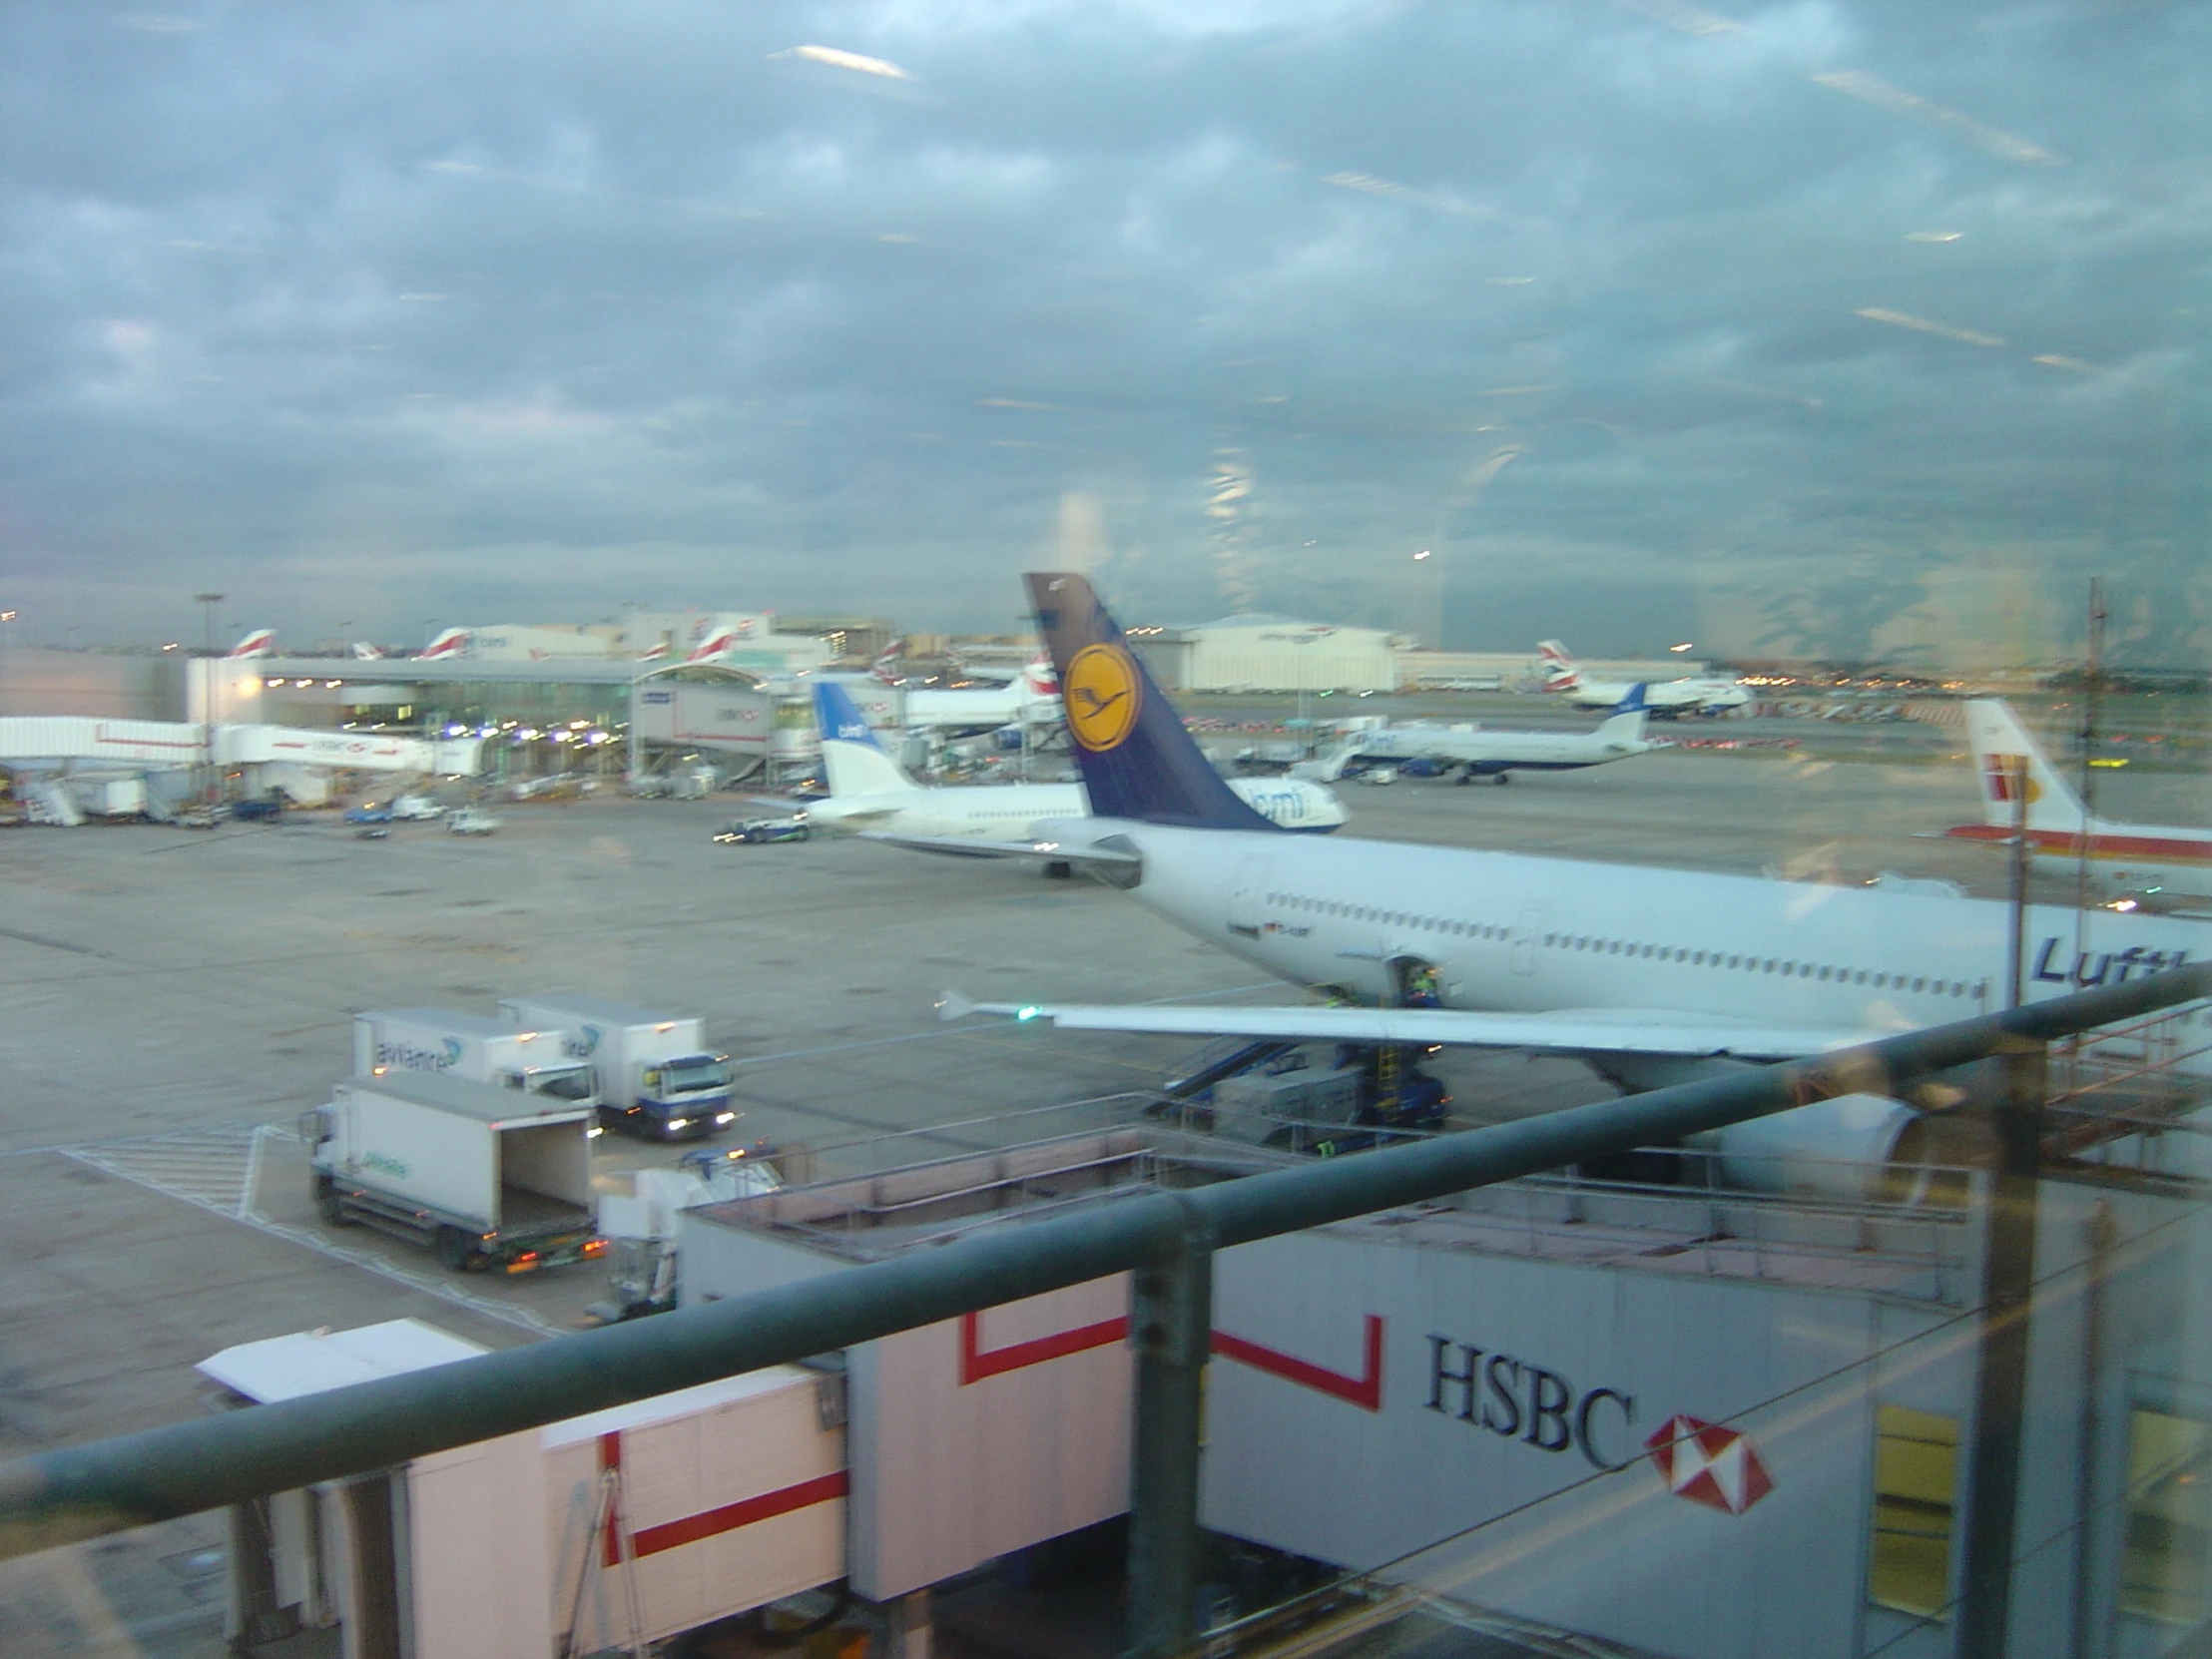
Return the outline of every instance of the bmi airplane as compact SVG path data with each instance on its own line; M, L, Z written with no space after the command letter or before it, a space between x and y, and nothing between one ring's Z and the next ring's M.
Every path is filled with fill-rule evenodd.
M1026 855L1078 865L1186 930L1285 979L1355 1006L1222 1007L999 1005L985 1009L1067 1027L1274 1039L1507 1047L1576 1057L1627 1088L1661 1087L1747 1062L1792 1058L1998 1008L2005 984L2008 905L1969 898L1284 832L1241 801L1207 762L1080 574L1030 574L1029 594L1066 692L1069 726L1094 818L1042 826ZM2024 926L2025 987L2031 1000L2183 964L2201 944L2201 923L2035 906ZM1861 1097L1789 1113L1807 1146L1833 1147L1874 1110L1899 1123L1903 1105ZM948 992L940 1009L950 1019L977 1007Z
M1294 764L1290 776L1333 783L1367 763L1426 760L1460 768L1460 785L1485 776L1501 786L1509 782L1512 770L1564 771L1605 764L1649 752L1655 746L1646 740L1645 686L1632 685L1612 716L1590 732L1490 731L1471 726L1448 726L1422 722L1381 727L1349 735L1338 747L1313 761Z
M975 842L1031 844L1040 823L1085 815L1088 806L1080 784L1030 784L937 788L920 785L879 745L867 723L839 683L820 680L814 687L830 799L790 805L802 806L813 822L836 829L876 832L936 851L973 852ZM1330 790L1315 783L1270 779L1239 780L1229 786L1238 801L1273 827L1291 830L1326 832L1345 823L1347 813Z
M2027 762L2027 836L2030 860L2037 870L2069 879L2085 868L2091 892L2121 909L2199 908L2212 903L2212 830L2127 824L2092 817L2009 706L2001 700L1974 700L1966 703L1967 723L1984 806L1984 823L1948 829L1947 836L2009 847L2017 825L2019 807L2012 794L2018 762Z

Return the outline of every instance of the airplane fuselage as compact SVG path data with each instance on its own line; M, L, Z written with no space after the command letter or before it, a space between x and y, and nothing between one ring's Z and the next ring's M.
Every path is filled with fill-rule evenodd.
M2007 907L1998 902L1359 839L1298 837L1089 820L1081 832L1125 837L1144 857L1135 897L1165 918L1285 979L1309 986L1339 986L1365 999L1391 999L1407 962L1433 966L1445 1007L1503 1012L1658 1008L1773 1024L1882 1032L1955 1020L2001 1007L2006 980ZM2199 959L2202 923L2038 906L2029 912L2024 959L2030 1001Z
M1039 823L1079 818L1088 813L1088 801L1079 783L891 789L811 802L809 815L817 824L836 829L937 838L969 838L981 841L1011 842L1031 839ZM1261 815L1286 830L1319 832L1333 830L1345 822L1345 812L1331 791L1310 783L1276 779L1236 780L1229 786Z

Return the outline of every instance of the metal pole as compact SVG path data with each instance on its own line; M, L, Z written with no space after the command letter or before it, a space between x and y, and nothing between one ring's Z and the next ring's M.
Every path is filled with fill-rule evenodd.
M1138 1659L1182 1653L1196 1639L1196 1605L1201 1543L1199 1503L1205 1372L1211 1345L1212 1251L1206 1247L1203 1218L1195 1206L1184 1206L1186 1226L1168 1254L1132 1275L1130 1342L1138 1357L1132 1429L1127 1601L1128 1653Z
M1964 1569L1957 1651L1958 1659L2001 1659L2006 1651L2032 1303L2039 1155L2048 1054L2043 1041L2010 1037L1999 1049L2003 1087L1994 1115L1999 1157L1987 1207L1972 1443L1969 1448L1963 1555Z
M2013 833L2009 861L2007 982L2006 1008L2018 1008L2024 999L2024 956L2028 894L2029 852L2028 833L2030 773L2026 757L2013 757L2007 770L2014 812Z

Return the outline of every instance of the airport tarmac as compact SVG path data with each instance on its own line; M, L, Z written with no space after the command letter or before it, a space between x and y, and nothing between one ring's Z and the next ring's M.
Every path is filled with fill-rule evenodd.
M444 1275L423 1252L314 1221L294 1121L346 1071L353 1011L430 1003L489 1014L502 995L569 989L697 1014L737 1063L742 1136L808 1149L1158 1084L1195 1044L999 1023L938 1024L931 1003L940 986L995 1000L1283 999L1286 987L1097 884L1044 880L1021 864L934 858L855 840L717 846L711 831L747 806L735 795L705 802L607 800L504 808L501 833L472 839L413 825L365 841L324 816L196 833L152 825L9 834L0 952L0 1246L12 1268L0 1290L0 1451L18 1453L172 1420L200 1410L192 1364L223 1347L263 1337L413 1315L496 1347L576 1328L606 1285L597 1266L513 1281ZM1506 788L1402 781L1386 789L1345 785L1352 834L1842 881L1894 870L2002 893L2002 855L1922 836L1977 816L1968 768L1909 757L1833 760L1787 751L1674 751L1603 769L1527 777ZM1606 1089L1573 1063L1462 1054L1444 1067L1461 1124L1599 1098ZM609 1137L599 1142L610 1177L678 1154Z

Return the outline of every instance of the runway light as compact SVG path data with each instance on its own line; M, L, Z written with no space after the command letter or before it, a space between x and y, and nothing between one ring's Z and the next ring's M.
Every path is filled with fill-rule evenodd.
M1016 1018L1021 1021L1030 1021L1036 1019L1044 1012L1040 1005L1027 1005L1022 1007L1017 1011Z
M1678 654L1687 652L1693 648L1695 642L1684 642L1668 646L1670 652Z

